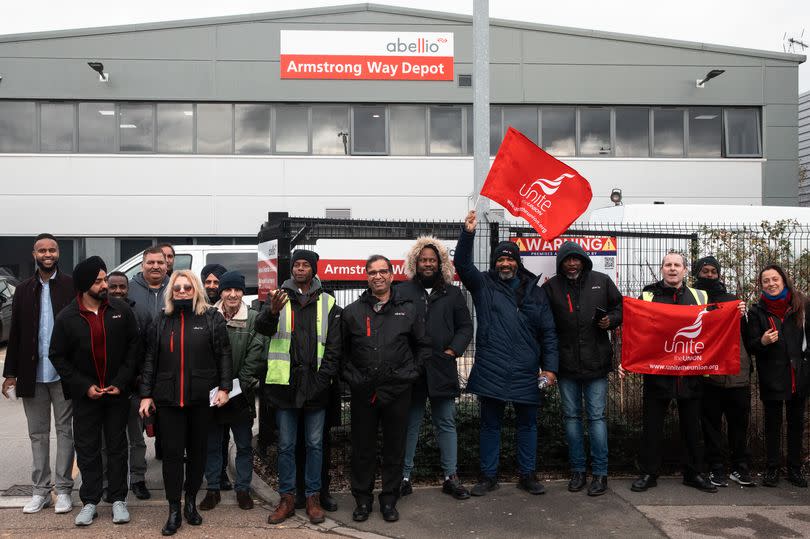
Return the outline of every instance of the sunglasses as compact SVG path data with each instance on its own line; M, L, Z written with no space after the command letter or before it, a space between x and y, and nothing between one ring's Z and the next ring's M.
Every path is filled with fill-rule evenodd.
M176 284L173 287L173 291L178 292L182 290L186 292L189 292L193 290L193 286L189 284L182 285Z

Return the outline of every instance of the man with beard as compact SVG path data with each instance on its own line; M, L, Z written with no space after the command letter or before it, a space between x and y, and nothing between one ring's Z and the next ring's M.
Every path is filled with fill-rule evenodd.
M750 451L748 447L747 438L750 410L750 380L753 367L749 353L746 347L748 326L744 317L741 322L740 369L737 375L711 376L703 378L702 415L702 423L710 482L719 488L728 486L723 457L722 423L725 416L727 428L727 438L731 464L731 473L729 478L742 486L755 486L750 474ZM695 288L707 291L709 303L733 301L738 301L736 296L727 292L725 285L721 280L721 265L712 255L697 260L693 270ZM745 315L745 302L739 301L740 310Z
M612 369L613 350L607 331L617 327L622 323L622 296L613 281L605 274L592 270L593 264L587 253L576 242L566 241L560 246L556 259L558 272L541 287L546 293L553 312L560 348L558 383L565 423L571 473L568 490L572 492L580 492L586 486L586 463L583 421L583 399L588 425L593 478L587 492L588 496L599 496L607 491L608 437L605 413L607 401L608 374Z
M140 355L140 338L136 317L125 301L107 297L106 267L102 259L95 256L77 264L73 271L74 281L78 296L56 316L50 350L52 361L74 399L73 427L78 466L82 476L80 497L84 506L74 521L77 526L89 526L97 515L96 508L102 497L103 468L101 454L103 430L107 457L108 496L112 504L112 521L117 524L129 522L130 518L126 505L127 481L127 444L126 431L130 406L129 396Z
M256 319L256 331L271 338L267 353L267 371L263 395L275 409L278 429L278 465L280 502L268 519L269 524L278 524L295 514L295 499L297 492L296 450L299 428L304 431L306 450L304 473L304 488L306 513L312 523L322 523L326 517L319 501L322 489L323 451L323 439L330 386L338 371L341 348L341 310L332 295L325 292L316 276L318 255L309 250L296 250L291 255L292 275L273 295L265 308Z
M227 270L224 266L214 263L203 266L201 273L201 278L209 304L213 305L220 300L219 286L220 278Z
M431 417L440 451L444 480L441 491L460 500L469 498L470 493L457 477L457 436L455 420L455 399L460 393L456 361L465 351L472 338L473 328L471 317L461 290L452 284L454 271L447 248L437 238L426 236L418 239L407 255L405 271L410 280L398 286L397 290L403 297L411 299L425 320L427 336L431 339L433 351L431 358L425 365L425 373L413 384L401 490L402 496L409 495L413 492L410 480L421 425L425 410L426 398L430 396L431 408Z
M160 246L152 246L143 251L142 271L135 275L130 284L129 291L129 298L135 302L135 309L139 320L146 320L150 323L163 310L165 289L169 280L167 273L167 258Z
M201 271L201 280L203 284L208 301L212 305L216 304L220 299L220 278L227 270L222 265L213 263L205 265ZM223 425L221 449L222 455L221 459L222 467L218 484L217 493L221 490L226 491L232 490L233 486L227 474L228 458L228 452L230 441L230 434L231 430L228 425ZM201 509L211 506L211 502L201 506Z
M130 409L127 426L127 434L129 445L129 470L130 488L137 499L148 499L152 496L145 484L145 476L147 468L146 457L146 446L143 433L143 423L139 413L140 398L136 395L130 397ZM129 280L123 272L115 271L107 274L107 293L109 297L125 301L134 312L135 302L128 298L129 286ZM139 332L143 340L149 321L144 317L137 320ZM133 391L139 386L139 367L136 371L136 378L133 383ZM106 453L101 453L104 460ZM108 467L105 460L104 468ZM107 488L105 475L105 490Z
M546 490L536 478L537 436L537 417L540 401L539 376L554 384L558 368L558 346L553 316L545 294L537 285L539 279L523 267L518 246L512 242L500 242L492 252L490 270L484 273L476 268L473 258L473 246L477 223L476 211L468 212L456 247L455 266L462 282L472 295L478 322L475 359L467 386L468 392L478 395L480 406L480 479L470 493L475 496L482 496L499 487L497 476L500 453L500 434L506 404L511 401L517 418L517 453L520 478L517 486L533 495L543 494Z
M643 380L643 426L639 456L641 474L631 487L633 492L643 492L657 485L658 474L661 463L661 450L665 419L673 399L677 402L680 430L685 454L683 476L683 484L705 492L716 493L718 489L702 474L704 455L704 447L701 434L700 405L703 383L700 376L677 376L645 374ZM706 304L708 299L706 292L689 287L684 282L687 271L686 257L677 252L671 252L664 256L660 268L662 279L643 288L641 299L645 301L679 305L697 305ZM626 373L619 365L620 377Z
M400 492L411 388L419 374L421 366L431 360L431 343L425 332L424 320L414 303L391 287L393 270L390 260L382 255L373 255L365 263L369 289L344 310L342 325L343 353L343 377L351 387L351 438L352 446L351 469L351 489L357 504L352 516L358 522L367 520L373 504L373 494L377 465L377 432L382 429L382 491L379 496L380 510L385 521L394 522L400 518L396 506Z
M59 247L53 235L45 233L36 237L33 248L33 257L36 264L35 274L17 286L13 300L11 326L3 373L5 379L1 391L7 399L9 389L15 388L17 396L22 398L33 457L32 472L33 494L31 501L23 507L23 513L35 513L51 504L50 432L52 410L56 432L55 486L57 495L55 513L67 513L72 510L71 493L73 486L72 469L74 457L72 419L72 404L60 381L60 377L49 358L49 350L55 316L73 299L73 280L58 269Z

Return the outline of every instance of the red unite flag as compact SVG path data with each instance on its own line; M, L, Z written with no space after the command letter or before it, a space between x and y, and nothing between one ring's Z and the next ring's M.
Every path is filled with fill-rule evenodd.
M635 373L676 376L693 375L728 375L740 373L740 315L737 301L732 301L706 305L676 305L657 303L624 297L623 302L622 346L621 361L624 369Z
M592 197L591 185L577 171L545 152L519 131L509 127L484 184L481 194L501 205L513 215L526 219L543 239L552 240L565 232L571 224L587 209Z

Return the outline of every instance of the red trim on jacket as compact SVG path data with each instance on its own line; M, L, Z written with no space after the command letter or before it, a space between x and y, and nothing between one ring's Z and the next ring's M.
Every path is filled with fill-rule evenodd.
M104 322L104 314L108 305L104 300L99 307L97 314L83 306L82 295L79 294L77 300L80 316L88 323L90 332L91 342L91 352L95 369L97 376L99 388L104 389L105 387L107 366L106 345L106 332Z

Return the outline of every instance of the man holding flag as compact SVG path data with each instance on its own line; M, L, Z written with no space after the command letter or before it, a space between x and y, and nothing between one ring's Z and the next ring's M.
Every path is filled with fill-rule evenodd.
M664 420L673 398L677 400L681 436L686 453L683 483L705 492L716 493L718 489L702 474L704 454L700 417L700 400L702 389L702 381L700 376L645 374L643 389L643 428L639 460L641 475L631 486L631 491L642 492L657 485L658 472L661 464L662 439L664 428ZM684 282L687 271L686 257L676 252L670 252L662 259L661 270L662 280L647 286L643 289L641 300L674 305L702 305L709 301L705 291L688 287ZM623 347L636 346L625 330ZM625 305L625 328L628 329L630 318ZM620 374L624 377L625 371L620 364ZM623 364L625 354L623 350Z

